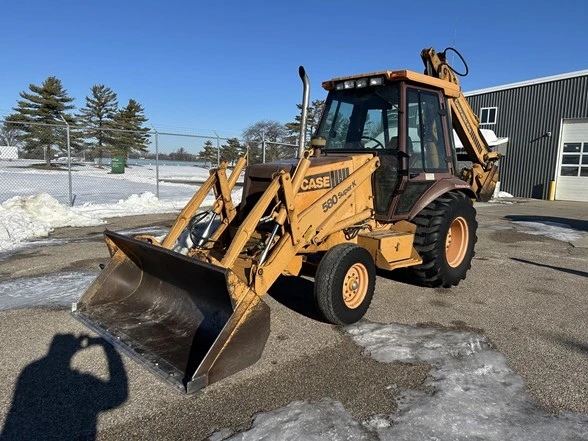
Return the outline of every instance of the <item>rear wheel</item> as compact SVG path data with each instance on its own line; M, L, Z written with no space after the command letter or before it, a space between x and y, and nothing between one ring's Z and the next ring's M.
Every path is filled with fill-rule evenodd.
M337 245L328 251L320 261L315 277L314 294L316 303L320 311L326 320L334 324L351 324L356 322L364 316L371 302L375 287L375 265L372 257L366 249L354 244L347 243Z
M421 285L433 287L447 287L458 285L460 281L465 279L475 253L474 246L477 239L476 234L477 226L476 213L472 203L466 194L459 192L450 192L435 200L424 209L411 221L417 225L415 236L414 245L423 260L423 264L408 268L411 280Z

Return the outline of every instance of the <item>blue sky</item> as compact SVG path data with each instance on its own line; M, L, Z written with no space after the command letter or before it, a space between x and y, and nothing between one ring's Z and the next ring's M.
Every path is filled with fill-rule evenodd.
M210 134L214 130L221 136L239 136L245 127L264 118L284 122L292 121L302 94L297 67L304 64L311 81L311 99L323 98L322 81L338 76L381 70L409 69L421 71L420 50L425 47L443 48L453 44L466 57L471 74L462 80L462 88L466 91L588 68L586 55L588 4L585 0L535 1L407 1L393 0L201 1L28 1L4 3L0 39L1 50L0 117L12 111L20 92L52 75L59 77L78 107L82 107L92 84L104 84L118 93L121 105L132 97L144 106L151 123L163 130Z

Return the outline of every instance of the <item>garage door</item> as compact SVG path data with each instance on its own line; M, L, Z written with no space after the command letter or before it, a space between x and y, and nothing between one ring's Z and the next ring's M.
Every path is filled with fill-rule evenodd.
M555 197L558 200L583 201L588 202L588 120L563 121L562 139L558 164L558 172Z

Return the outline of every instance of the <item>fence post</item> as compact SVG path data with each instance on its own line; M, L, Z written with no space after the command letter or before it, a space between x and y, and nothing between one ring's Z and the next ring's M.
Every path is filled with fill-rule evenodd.
M158 134L157 130L153 127L153 130L155 134L155 150L156 170L156 196L159 200L160 195L159 192L159 159L158 138Z
M262 132L262 163L265 163L266 161L266 147L265 136L265 132Z
M66 126L66 143L67 147L68 169L68 173L69 195L69 204L71 208L73 205L72 178L71 169L71 156L70 133L70 126L61 113L59 116Z
M215 132L217 143L217 167L220 167L220 140L219 136L217 132L213 131L214 134Z

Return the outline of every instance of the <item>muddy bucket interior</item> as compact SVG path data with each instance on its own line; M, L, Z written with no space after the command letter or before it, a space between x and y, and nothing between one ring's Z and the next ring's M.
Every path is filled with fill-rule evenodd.
M120 249L75 306L74 315L81 321L179 389L191 393L234 373L256 362L260 357L269 333L269 307L250 289L237 304L231 295L237 279L230 271L150 244L107 231L104 235Z

